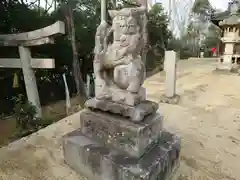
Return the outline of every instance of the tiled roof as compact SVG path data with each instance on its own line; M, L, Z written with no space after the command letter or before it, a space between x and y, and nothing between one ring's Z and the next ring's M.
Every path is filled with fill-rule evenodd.
M230 16L226 19L225 19L218 24L221 26L228 26L240 24L240 14L234 14Z

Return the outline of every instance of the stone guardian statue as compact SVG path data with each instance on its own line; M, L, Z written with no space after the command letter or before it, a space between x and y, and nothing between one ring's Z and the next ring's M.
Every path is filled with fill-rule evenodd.
M91 109L94 109L111 112L125 117L129 117L132 121L137 122L142 121L144 117L156 111L158 107L157 103L146 101L146 95L145 88L142 87L146 76L144 64L142 58L142 53L145 41L144 36L143 17L147 10L143 7L139 7L135 8L125 8L118 10L110 10L109 13L112 19L112 24L110 27L106 22L102 22L97 29L95 39L95 48L94 52L95 54L94 63L95 85L95 98L91 99L86 102L86 106ZM113 38L111 43L109 42L111 34Z

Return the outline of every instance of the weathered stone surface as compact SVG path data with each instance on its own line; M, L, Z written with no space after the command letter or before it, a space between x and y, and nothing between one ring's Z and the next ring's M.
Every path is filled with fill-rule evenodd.
M156 102L146 101L141 101L138 105L134 106L125 105L125 104L118 103L108 100L102 100L95 98L86 101L85 106L93 110L99 110L103 111L121 115L128 118L133 121L135 122L139 122L143 120L145 116L152 114L156 112L158 108L158 104Z
M112 24L111 28L103 18L101 24L98 26L95 37L94 62L94 73L96 78L95 91L96 98L101 99L109 100L130 105L136 105L143 98L139 92L146 77L145 66L142 59L143 46L145 42L146 36L144 32L144 25L142 16L146 13L146 8L142 7L138 7L134 8L123 8L119 10L110 10L109 14L112 19ZM108 43L109 41L110 35L113 35L112 43ZM123 94L118 92L122 90Z
M55 60L50 58L31 58L30 60L30 64L33 69L37 69L41 68L50 69L55 68ZM20 59L18 58L0 58L0 67L3 68L22 68L22 64Z
M135 106L141 102L146 100L146 89L141 87L138 93L129 93L128 91L120 89L114 88L110 88L113 93L112 92L111 100L117 103L124 104L131 106Z
M45 38L46 37L55 36L61 34L65 34L65 27L64 22L60 21L58 21L53 24L44 28L35 30L33 31L23 33L13 34L0 34L0 43L5 42L21 42L28 41ZM19 43L16 43L16 45L19 45Z
M112 114L107 113L95 112L88 110L82 112L80 116L81 126L81 132L86 136L94 139L106 145L106 146L113 147L130 155L135 157L139 157L143 155L149 148L158 141L161 135L163 117L160 113L156 113L152 115L145 118L143 122L136 124L132 122L128 121L123 117Z
M167 97L166 95L162 95L160 99L161 104L162 103L173 104L178 104L180 100L180 96L176 94L172 97Z
M95 179L104 180L168 180L175 173L173 173L179 165L180 141L177 137L167 132L164 132L160 142L144 155L142 159L127 156L113 149L107 148L83 135L79 134L79 132L74 132L65 136L63 141L65 161L67 164L77 172L84 175L90 180L97 180Z
M174 51L165 51L164 69L166 73L165 86L165 95L168 97L173 97L175 95L176 89L176 77L177 59L177 53Z

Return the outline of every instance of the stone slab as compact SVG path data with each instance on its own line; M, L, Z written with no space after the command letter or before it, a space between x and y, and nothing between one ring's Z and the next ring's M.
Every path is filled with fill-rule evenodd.
M106 145L106 146L115 148L121 151L129 154L135 157L140 157L160 139L161 133L163 129L163 117L160 113L156 113L150 116L148 116L140 123L136 124L130 121L126 120L126 118L120 116L107 113L98 112L94 112L89 110L84 110L80 115L81 126L81 130L82 134L92 139L92 138Z
M159 180L169 180L173 176L175 171L179 165L180 143L180 139L172 134L168 132L164 132L161 141L149 151L140 159L124 155L114 149L108 148L90 139L83 135L79 135L79 132L74 132L65 136L63 140L64 154L65 162L74 170L78 173L85 176L90 180Z
M162 103L173 104L178 104L180 100L180 96L176 94L172 97L167 97L166 95L162 95L160 98L160 102Z
M93 110L99 110L107 112L110 112L114 114L118 114L122 116L126 117L135 122L139 122L141 121L147 116L156 112L158 108L158 104L156 102L148 101L141 101L138 105L134 106L131 106L124 104L117 103L110 100L102 100L94 98L91 99L86 101L85 106L90 109Z
M165 93L167 97L171 97L174 96L176 89L176 77L177 59L177 53L174 51L165 51L165 56L164 65L165 65L164 69L166 73L165 80L165 84L166 90L165 88Z

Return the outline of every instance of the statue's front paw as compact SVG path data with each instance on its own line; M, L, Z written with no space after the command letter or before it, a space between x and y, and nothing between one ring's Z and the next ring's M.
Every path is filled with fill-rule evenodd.
M99 94L96 98L100 100L111 100L112 98L112 96L110 94L106 93L101 93L103 94Z
M130 84L126 90L130 93L137 93L139 90L141 86L140 87L140 83L133 83L135 84Z

